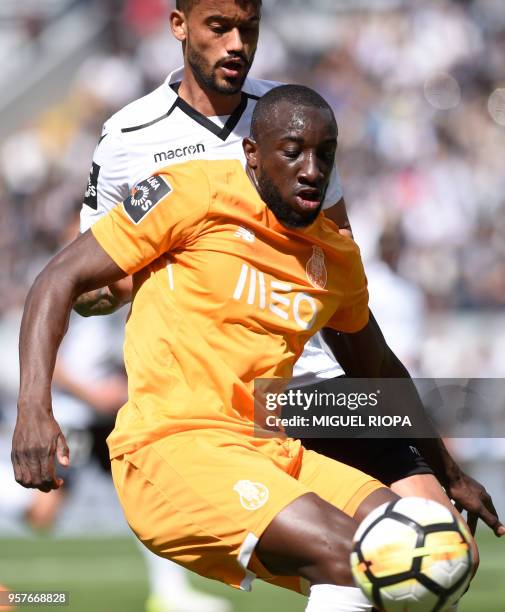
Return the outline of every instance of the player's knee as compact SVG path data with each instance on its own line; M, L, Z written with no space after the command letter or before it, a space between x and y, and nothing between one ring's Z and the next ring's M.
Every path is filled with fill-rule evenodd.
M268 570L276 575L289 574L300 575L312 583L334 584L347 586L353 584L349 561L352 544L352 537L357 527L357 523L344 513L314 494L307 494L295 500L278 514L266 530L259 542L256 550L258 557Z
M306 577L312 584L332 584L342 586L353 586L354 584L349 562L352 546L351 541L339 543L338 550L335 548L324 552L316 558L312 567L310 568L311 572L310 576Z
M311 550L312 554L310 570L310 575L306 576L311 583L333 584L343 586L354 586L350 565L350 557L352 549L352 537L358 525L355 521L347 517L344 528L342 522L334 519L327 520L326 526L321 525L321 529ZM344 529L349 531L344 533Z

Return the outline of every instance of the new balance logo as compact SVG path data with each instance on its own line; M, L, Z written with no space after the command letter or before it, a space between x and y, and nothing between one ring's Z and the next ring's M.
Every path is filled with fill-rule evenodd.
M240 226L234 235L235 237L240 238L247 242L252 243L256 242L255 241L255 236L254 232L251 231L241 226Z
M233 300L240 301L244 300L250 305L256 305L262 310L268 309L279 318L286 322L294 321L298 328L302 330L308 330L312 328L315 322L319 308L317 302L308 294L301 292L295 292L291 284L265 278L265 274L243 263L233 296Z

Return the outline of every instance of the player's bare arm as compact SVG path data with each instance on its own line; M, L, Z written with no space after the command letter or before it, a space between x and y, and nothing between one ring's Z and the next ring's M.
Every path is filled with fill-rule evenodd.
M77 296L86 291L94 290L122 278L126 275L101 248L89 230L78 238L51 261L37 278L28 296L25 306L20 335L20 360L21 372L17 422L13 438L12 459L16 481L23 486L47 491L60 487L63 481L55 476L55 455L61 465L69 465L69 452L64 436L52 413L51 398L51 382L58 348L67 328L70 311Z
M373 378L410 378L408 371L388 346L376 321L371 314L370 320L365 328L354 334L341 334L329 328L324 329L324 338L349 376ZM416 439L416 444L429 462L439 480L446 490L449 497L455 501L458 508L467 510L469 517L476 516L481 519L499 536L505 535L505 528L500 521L490 496L482 485L463 472L447 450L441 438L424 439ZM418 403L421 401L413 384L411 400ZM471 524L475 519L469 518Z

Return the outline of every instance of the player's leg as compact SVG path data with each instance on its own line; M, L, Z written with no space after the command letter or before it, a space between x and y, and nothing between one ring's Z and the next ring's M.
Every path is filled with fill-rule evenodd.
M299 575L315 582L310 601L320 598L320 584L332 587L332 610L370 610L369 604L352 584L349 561L352 536L359 523L328 502L323 500L298 479L297 475L311 476L303 466L306 452L294 441L262 440L211 430L195 432L186 432L161 440L124 457L113 460L113 476L128 522L141 541L153 551L207 577L247 590L255 577L273 579L270 567L287 576L290 588L300 588ZM338 499L355 513L369 495L384 487L373 479L350 468L353 477L342 480L352 488L348 492L332 490ZM387 490L370 499L370 509L387 499L397 498ZM313 458L309 461L312 471L318 471L321 462ZM258 541L264 536L260 558L255 554ZM278 515L290 506L283 518ZM325 458L332 467L337 463Z
M373 476L391 488L399 497L413 496L420 497L436 501L447 507L458 519L464 520L449 499L432 470L412 440L404 439L312 439L304 441L304 445L324 455L353 466ZM477 570L479 559L478 549L474 537L470 543L472 548L473 572Z
M319 504L324 507L323 499L333 510L331 525L338 525L334 532L329 524L324 525L320 517L311 517L309 525L323 525L323 529L318 532L323 541L317 541L317 535L310 533L311 542L315 545L316 554L323 550L328 554L330 541L328 533L336 535L342 528L351 535L358 524L374 509L380 505L398 497L373 478L349 466L345 465L313 452L305 450L297 478L318 496ZM335 559L330 562L330 569L333 573L333 577L326 571L323 577L326 583L315 582L314 576L310 589L309 603L307 610L311 612L327 612L359 610L370 610L371 606L359 589L355 588L349 574L349 540L340 532L336 545L341 547L342 570L347 574L335 576ZM284 587L297 588L285 578L276 578L273 583ZM296 525L297 519L286 514L290 524ZM302 584L297 587L303 592L307 591ZM286 540L293 541L292 536L286 536ZM334 584L336 579L340 584Z
M53 526L60 511L67 497L66 489L61 488L47 493L35 490L31 505L27 509L25 515L25 520L31 528L37 531L41 531L50 530Z
M267 528L260 539L256 548L257 557L273 575L300 575L312 584L336 584L349 587L354 584L351 573L349 561L351 550L352 536L358 525L370 512L380 505L399 498L390 489L383 487L368 495L360 504L353 518L349 516L314 493L307 494L297 499L279 513Z
M257 557L270 573L280 575L299 575L309 582L311 587L307 611L316 612L366 611L371 609L370 603L354 585L350 570L349 561L352 537L361 519L374 509L384 503L398 498L388 488L379 488L369 495L359 504L355 514L356 518L352 518L314 493L310 493L295 500L275 517L261 537L256 548Z

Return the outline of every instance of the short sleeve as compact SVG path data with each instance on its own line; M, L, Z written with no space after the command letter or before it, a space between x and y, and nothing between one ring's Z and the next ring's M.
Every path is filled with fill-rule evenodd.
M368 293L366 276L357 247L356 260L351 269L348 279L343 288L342 302L326 325L326 326L345 333L354 333L359 331L367 325L369 318Z
M336 164L333 168L330 178L329 186L328 187L323 204L323 210L331 207L338 203L343 197L343 191L341 183L341 179Z
M108 128L106 124L101 138L98 143L94 153L86 191L84 195L80 219L80 228L82 233L87 230L118 203L124 200L129 193L128 172L128 154L119 135L113 132L107 132Z
M94 224L91 230L96 240L122 270L129 274L135 273L168 251L181 247L197 235L209 209L210 203L210 191L208 177L196 161L163 169L158 173L138 183L124 201Z

